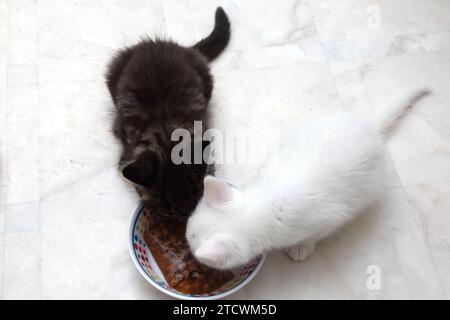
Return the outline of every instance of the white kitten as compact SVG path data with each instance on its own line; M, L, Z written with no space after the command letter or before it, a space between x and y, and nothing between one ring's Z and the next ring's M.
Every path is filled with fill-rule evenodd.
M188 222L186 236L192 251L198 260L212 267L220 269L228 269L248 262L255 257L269 250L286 248L290 257L295 260L304 260L313 253L317 241L327 236L355 217L378 197L383 188L384 166L384 148L383 139L398 117L402 116L407 108L429 91L420 89L414 91L410 98L399 101L391 108L384 110L380 116L373 116L371 121L358 114L344 112L316 121L298 123L283 136L277 146L278 156L269 159L262 169L260 175L242 189L238 189L224 180L209 176L204 179L204 195Z

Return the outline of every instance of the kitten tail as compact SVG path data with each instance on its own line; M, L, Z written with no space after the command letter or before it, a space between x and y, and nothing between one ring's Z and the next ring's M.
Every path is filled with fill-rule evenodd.
M413 90L408 94L406 98L403 96L393 103L390 108L383 109L379 115L376 115L377 128L379 129L380 134L384 137L388 136L394 128L398 120L405 115L408 110L413 106L422 98L432 92L429 89L424 87L420 87Z
M224 10L220 7L218 7L215 14L215 23L214 28L208 37L203 39L193 46L198 50L210 61L214 60L226 47L229 41L230 37L230 23L228 18Z

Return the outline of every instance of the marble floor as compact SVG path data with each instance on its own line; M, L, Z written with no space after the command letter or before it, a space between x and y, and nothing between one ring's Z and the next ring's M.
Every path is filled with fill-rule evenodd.
M143 280L133 266L127 250L128 219L137 201L134 191L122 181L115 168L119 149L110 132L112 105L103 81L105 65L116 48L136 42L143 34L168 36L186 45L192 44L210 31L216 6L222 5L230 17L233 35L228 50L211 66L216 82L212 107L226 119L225 124L245 125L244 119L233 119L235 108L248 108L250 116L245 120L271 127L275 132L291 121L307 115L319 115L340 109L370 110L384 103L393 93L407 85L426 83L433 91L403 121L387 144L389 176L385 199L370 214L363 216L320 245L310 260L295 264L280 253L271 253L254 281L230 298L246 299L448 299L450 293L450 0L283 0L279 1L197 0L184 1L168 0L80 0L74 1L38 0L0 0L0 299L149 299L166 298ZM373 267L378 272L379 286L371 285Z

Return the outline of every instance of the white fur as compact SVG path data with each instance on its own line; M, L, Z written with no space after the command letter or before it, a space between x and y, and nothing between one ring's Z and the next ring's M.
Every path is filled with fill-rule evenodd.
M361 115L343 112L312 122L306 121L299 123L285 133L278 143L276 156L270 158L252 182L239 189L220 179L212 177L205 177L205 193L188 222L186 235L192 251L199 260L208 265L220 269L227 269L247 263L253 258L269 250L285 248L289 256L294 260L303 260L310 256L314 250L316 242L327 236L355 217L375 200L383 189L384 170L383 166L384 154L383 138L398 117L402 115L408 106L426 93L426 90L415 90L408 100L382 111L371 120L366 119Z

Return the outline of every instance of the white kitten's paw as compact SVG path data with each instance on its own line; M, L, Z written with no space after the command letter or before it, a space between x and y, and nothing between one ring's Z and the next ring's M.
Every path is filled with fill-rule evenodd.
M310 257L313 253L315 249L315 242L307 242L309 243L304 243L288 248L286 254L294 261L303 261Z

